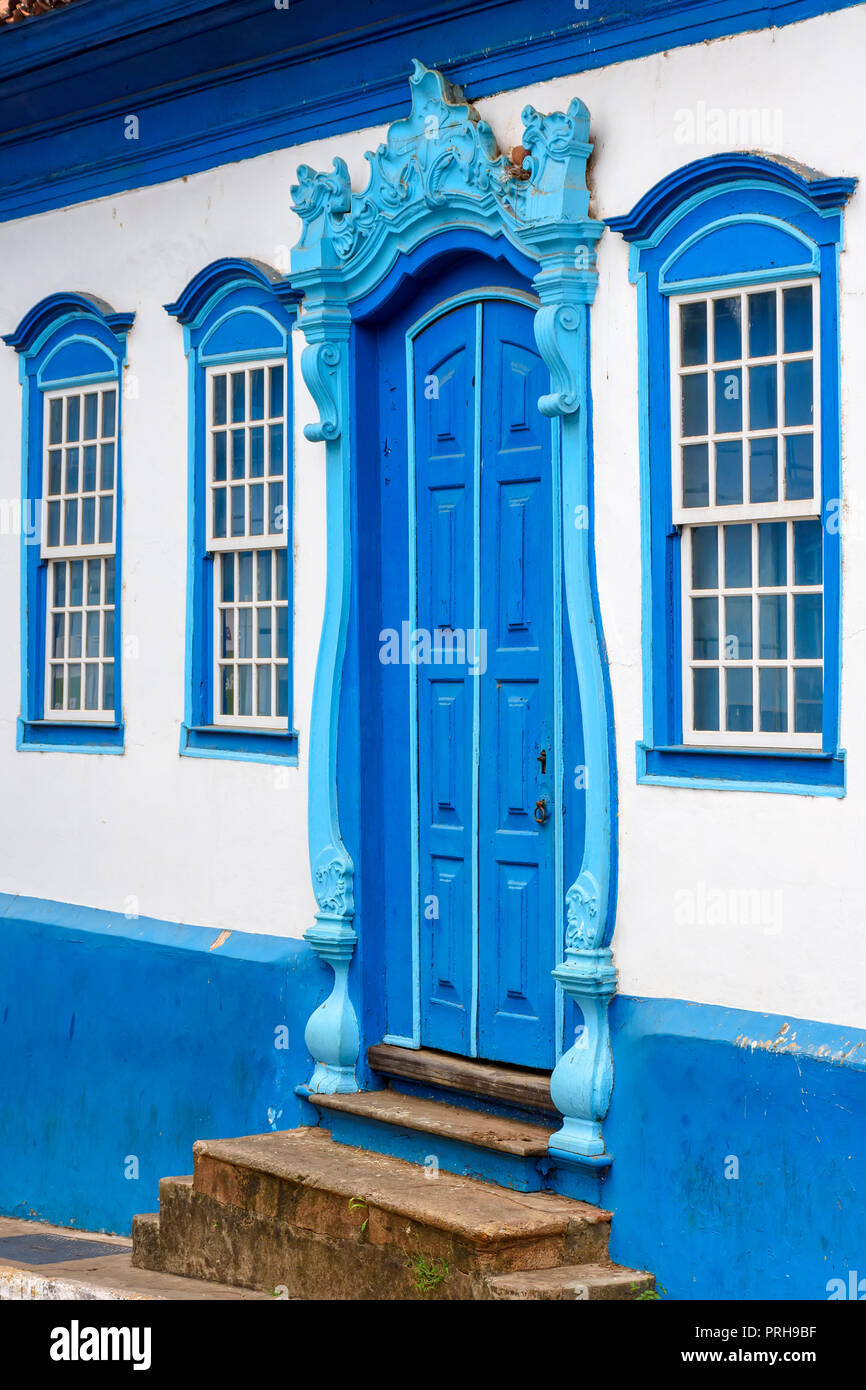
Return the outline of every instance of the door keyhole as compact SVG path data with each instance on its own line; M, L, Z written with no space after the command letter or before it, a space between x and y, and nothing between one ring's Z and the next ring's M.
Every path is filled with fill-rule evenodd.
M540 770L543 775L546 771L546 750L542 749L537 758L540 765Z

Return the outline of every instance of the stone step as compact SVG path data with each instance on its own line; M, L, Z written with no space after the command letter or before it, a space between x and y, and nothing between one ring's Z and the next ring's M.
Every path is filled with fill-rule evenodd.
M548 1193L521 1193L443 1172L431 1179L415 1164L335 1143L325 1130L309 1128L228 1140L200 1141L194 1147L194 1176L161 1181L159 1222L137 1217L133 1230L135 1264L183 1275L276 1292L288 1297L323 1299L488 1299L487 1284L492 1275L605 1261L611 1215L594 1206Z
M562 1300L595 1301L602 1300L633 1301L653 1292L655 1281L653 1275L610 1264L571 1265L551 1270L523 1271L492 1278L488 1282L488 1298L496 1300L553 1301Z
M368 1048L367 1059L371 1069L386 1076L530 1110L541 1110L559 1118L550 1096L550 1073L461 1057L428 1049L411 1049L388 1044L379 1044Z
M540 1191L544 1185L543 1173L548 1172L547 1149L552 1130L533 1123L388 1090L335 1095L313 1095L309 1099L322 1115L322 1122L338 1143L367 1148L423 1166L428 1171L444 1170L454 1174L476 1178L521 1191Z

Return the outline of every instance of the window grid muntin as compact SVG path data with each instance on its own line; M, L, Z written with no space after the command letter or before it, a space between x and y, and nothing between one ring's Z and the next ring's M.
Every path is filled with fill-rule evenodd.
M46 565L46 628L44 717L49 720L99 723L114 722L116 705L115 632L116 617L115 594L115 560L113 556L78 555L71 558L53 559ZM88 667L96 669L97 703L95 708L86 708ZM88 655L88 614L97 618L97 653ZM72 655L72 617L80 614L80 656ZM70 704L71 687L70 668L79 667L79 704ZM74 567L81 565L81 603L72 604ZM58 616L63 619L63 651L59 657L55 655L55 620ZM62 669L62 706L54 707L54 685L58 669ZM97 600L93 602L90 584L91 566L99 567L99 587ZM63 602L58 604L58 572L63 569ZM111 703L104 704L107 695Z
M214 600L214 683L212 720L214 724L229 727L250 727L286 730L290 699L288 571L289 556L285 546L270 548L270 597L261 597L260 575L261 557L269 553L263 549L220 551L214 558L213 586ZM259 655L259 611L267 612L270 618L270 655ZM249 713L238 713L236 708L242 693L240 672L243 667L250 672L251 709ZM241 558L244 554L252 556L252 586L250 599L241 597ZM259 672L268 669L271 714L259 714ZM250 653L249 657L240 655L241 611L250 613ZM235 712L224 712L224 674L231 672ZM232 599L224 599L225 589L223 567L230 564L233 572ZM285 675L285 713L277 714L280 671ZM278 656L280 613L284 614L285 655ZM224 635L231 632L233 648L232 654L224 654ZM278 585L279 555L283 555L284 583ZM232 615L228 630L226 623L227 615Z
M822 704L823 698L824 651L826 644L826 615L824 611L823 544L822 549L822 578L819 584L794 584L794 523L813 518L777 518L762 516L745 523L727 517L725 522L707 522L717 530L717 586L712 589L695 589L693 582L693 538L698 526L683 527L682 560L683 742L694 746L711 746L822 749L822 730L803 734L794 731L795 709L794 671L799 668L816 668L822 671ZM727 669L752 669L753 730L693 730L693 670L716 669L719 673L719 725L727 725ZM820 594L822 599L822 657L807 658L794 655L794 598L795 594ZM788 731L760 731L760 671L765 668L785 668ZM761 585L759 565L759 526L771 521L779 521L786 526L786 583L782 585ZM760 656L759 597L773 595L786 595L786 658L764 658ZM752 657L733 660L724 655L727 644L725 597L751 596ZM751 525L751 586L727 586L725 568L725 525ZM693 598L717 598L719 660L693 657Z
M805 517L819 515L821 506L820 379L820 283L817 277L802 277L670 297L672 508L674 524L747 521L754 517ZM778 499L772 503L748 501L750 475L749 442L763 437L777 439ZM808 351L784 352L784 291L809 285L812 291L812 346ZM812 424L788 426L784 421L784 365L798 360L812 363ZM810 499L785 499L785 439L797 435L812 436L813 493ZM748 368L776 364L776 427L753 430L745 426L752 423ZM776 298L776 353L759 356L749 356L750 342L748 304L750 297L773 291ZM716 504L716 443L742 441L743 503ZM680 308L688 303L706 303L707 336L706 362L685 367L681 366ZM716 361L713 341L714 301L740 298L741 356ZM708 482L710 506L686 507L683 502L683 445L706 444L708 452ZM740 371L741 379L742 429L718 434L716 424L715 371ZM707 434L682 435L682 377L707 374Z
M44 392L42 523L41 556L50 560L94 555L113 556L116 547L119 403L117 381L107 380L72 389ZM94 504L94 540L83 540L85 502L91 498ZM85 489L86 471L84 452L89 446L96 450L94 487ZM68 453L73 449L78 451L78 488L68 490ZM66 543L66 516L68 502L76 503L76 541ZM85 400L95 396L97 400L97 428L95 432L86 431L88 411ZM54 505L59 505L59 524L60 544L49 544ZM78 438L68 440L71 406L76 401L78 411ZM61 441L52 439L55 404L62 410ZM110 503L110 538L101 539L103 508ZM53 490L52 472L54 459L59 459L60 492ZM111 485L103 488L104 466L110 448ZM109 401L111 405L110 419L106 421Z

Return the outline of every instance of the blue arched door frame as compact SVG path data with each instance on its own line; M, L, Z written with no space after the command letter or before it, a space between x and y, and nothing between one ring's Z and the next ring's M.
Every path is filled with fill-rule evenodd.
M553 422L554 466L561 480L564 589L581 709L584 756L585 837L582 864L560 907L564 915L565 957L552 974L580 1010L584 1026L553 1072L551 1094L564 1119L550 1146L556 1157L594 1166L607 1163L602 1131L613 1079L606 1011L617 984L610 948L615 902L615 775L612 710L595 585L593 558L588 344L589 310L596 290L595 245L604 227L589 217L585 167L590 152L588 111L576 98L565 113L543 116L527 106L522 145L528 153L519 168L498 151L490 128L440 74L417 63L410 81L412 113L390 127L384 144L367 156L373 169L366 192L353 195L345 163L337 158L329 175L301 166L291 195L304 229L292 257L291 284L304 295L300 326L307 340L301 367L321 418L304 429L308 440L325 443L328 566L322 634L314 688L309 751L309 831L311 866L318 911L306 939L335 972L334 990L307 1023L306 1040L316 1064L309 1091L356 1091L361 1035L353 994L361 981L353 960L364 923L355 891L362 891L340 824L346 812L338 789L340 741L351 736L340 720L341 699L350 699L346 658L352 611L358 600L353 557L354 423L360 410L354 366L359 333L352 308L365 301L368 316L393 311L410 284L413 266L433 266L450 233L464 250L477 238L506 241L530 267L532 287L540 303L534 323L537 346L551 374L551 391L539 398L538 409Z

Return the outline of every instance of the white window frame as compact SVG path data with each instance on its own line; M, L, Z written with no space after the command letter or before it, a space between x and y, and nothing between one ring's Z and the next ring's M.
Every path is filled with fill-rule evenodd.
M247 658L221 658L222 630L222 613L228 608L250 607L253 612L253 651L257 640L256 612L260 608L271 608L271 656L260 659L254 655L248 660L252 673L253 700L256 700L256 668L266 663L271 667L271 704L276 705L277 684L276 675L278 666L286 666L291 676L290 651L284 659L276 656L278 609L289 607L288 600L258 600L257 561L253 562L253 599L241 602L237 594L231 603L222 603L222 555L250 552L287 550L287 527L285 523L290 505L288 463L289 451L287 402L288 398L290 361L286 355L254 359L246 358L207 365L205 371L206 382L205 477L206 549L213 563L212 586L212 697L211 720L214 727L254 732L266 730L289 731L289 716L224 714L221 710L222 670L225 665L247 664ZM270 480L281 481L283 486L283 525L281 531L252 535L216 537L213 533L214 434L242 427L231 422L231 390L227 386L227 424L214 426L213 395L215 378L245 372L245 401L250 399L249 374L264 368L266 386L268 369L279 366L283 372L283 411L281 417L269 416L265 391L265 414L260 422L245 415L245 523L248 525L250 486L261 481L265 489L264 524L268 524L267 489ZM278 417L283 424L282 471L278 479L267 471L258 479L251 479L248 464L250 457L250 432L253 427L273 423ZM231 518L229 490L232 484L230 450L227 444L226 530L230 532ZM271 561L272 589L275 593L276 556ZM290 642L292 613L288 613ZM286 564L293 558L287 553Z

